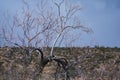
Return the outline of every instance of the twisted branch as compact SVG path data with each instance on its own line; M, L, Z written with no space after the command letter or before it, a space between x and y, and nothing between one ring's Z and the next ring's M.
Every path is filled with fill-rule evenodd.
M40 68L42 69L41 72L41 74L43 70L47 63L50 62L54 61L57 62L58 66L57 64L56 74L57 73L61 72L59 70L62 68L64 70L65 76L65 80L70 80L68 72L68 61L64 58L58 58L53 55L51 56L52 55L45 57L44 56L44 55L42 51L40 50L42 49L37 48L32 51L37 51L41 60L40 63ZM55 75L55 80L57 80L57 75Z

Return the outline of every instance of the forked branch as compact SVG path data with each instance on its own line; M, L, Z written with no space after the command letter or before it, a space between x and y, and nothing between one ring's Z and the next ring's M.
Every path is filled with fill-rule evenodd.
M58 66L57 65L58 68L56 69L61 68L64 70L65 76L65 80L69 80L68 67L68 61L64 58L58 58L53 55L54 56L50 56L44 57L43 51L42 53L41 49L37 48L32 51L37 51L41 59L40 64L39 62L40 66L40 69L42 70L40 70L42 74L42 72L47 63L50 62L54 61L57 62ZM58 71L58 72L55 73L59 73L59 72L59 70L55 70ZM57 75L55 78L56 80Z

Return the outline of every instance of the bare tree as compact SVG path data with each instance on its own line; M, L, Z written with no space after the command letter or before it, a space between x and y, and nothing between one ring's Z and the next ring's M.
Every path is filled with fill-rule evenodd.
M2 25L1 30L2 30L2 34L5 40L9 42L13 43L18 46L23 47L51 47L50 56L43 59L41 63L43 68L49 61L53 60L57 62L58 62L58 67L61 68L61 65L65 71L68 64L65 59L61 58L56 58L54 52L54 47L57 46L58 46L64 42L67 35L69 37L75 37L68 41L71 43L75 41L75 40L79 38L75 36L69 36L70 34L74 34L74 35L78 34L78 37L82 30L83 31L88 33L90 32L91 34L92 30L91 29L82 25L79 19L79 18L78 14L81 9L80 5L78 4L72 4L68 1L70 0L37 0L37 3L31 5L30 2L30 1L24 0L22 0L22 1L24 5L22 9L23 10L17 11L12 20L12 21L8 19L9 16L5 18L6 23ZM68 73L66 76L68 77ZM32 3L33 1L31 0L31 1ZM32 8L30 7L33 6Z

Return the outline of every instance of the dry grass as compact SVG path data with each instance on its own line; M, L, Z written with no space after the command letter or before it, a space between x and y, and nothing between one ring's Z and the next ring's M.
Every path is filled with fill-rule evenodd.
M57 55L58 56L63 56L68 59L68 60L71 66L72 65L69 69L70 77L71 75L71 80L120 80L120 50L119 48L115 49L111 48L57 48L56 47L55 52ZM31 60L28 58L24 52L25 51L18 48L12 48L7 47L3 48L0 48L0 80L38 80L40 76L41 80L54 80L54 75L56 67L56 63L54 62L47 64L47 65L44 69L42 74L39 74L38 70L37 72L39 60L37 55L33 55L33 59ZM48 54L49 50L44 53ZM63 80L61 75L61 77L60 80Z

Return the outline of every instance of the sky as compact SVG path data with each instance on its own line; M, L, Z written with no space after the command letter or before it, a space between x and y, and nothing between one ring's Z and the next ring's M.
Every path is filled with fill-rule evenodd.
M84 25L92 28L94 32L94 33L90 35L88 34L89 35L85 34L82 34L80 42L81 44L78 45L76 42L76 45L84 46L86 45L91 46L96 45L110 47L116 47L114 46L120 47L120 35L119 37L120 33L120 0L72 0L72 2L76 2L80 4L82 9L81 10L79 14L79 17L81 21L83 24ZM11 15L22 6L20 0L0 0L0 18L2 19L1 17L4 12L8 11Z
M82 21L86 23L86 25L91 26L94 32L94 36L95 40L96 41L98 45L105 46L109 46L113 47L116 46L120 47L120 35L119 37L120 31L119 32L120 28L120 0L80 0L81 6L82 4L83 10L81 12L82 19L80 19L85 21Z

